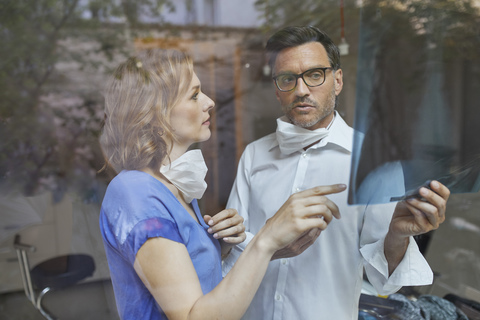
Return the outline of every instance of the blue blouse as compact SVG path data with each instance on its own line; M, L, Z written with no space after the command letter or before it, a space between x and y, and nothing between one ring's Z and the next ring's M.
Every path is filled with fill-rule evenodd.
M132 170L133 171L123 171L112 180L108 187L102 204L100 216L100 226L105 248L118 310L121 319L168 319L165 315L141 280L136 273L133 266L137 252L142 245L150 238L161 237L184 244L188 251L196 271L204 294L209 292L222 280L221 269L221 258L219 242L206 231L208 227L201 216L196 198L191 204L200 223L195 221L166 186L155 178L144 172Z

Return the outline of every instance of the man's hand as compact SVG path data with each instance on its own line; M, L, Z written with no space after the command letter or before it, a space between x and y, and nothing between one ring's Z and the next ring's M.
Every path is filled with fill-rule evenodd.
M404 238L425 233L437 229L445 219L446 204L450 194L449 189L437 181L432 181L430 185L431 190L424 187L420 189L420 195L422 199L414 198L404 201L398 203L391 221L389 232L397 238Z
M450 194L450 190L442 184L437 181L431 181L430 186L431 190L422 186L420 190L421 199L413 198L398 203L394 212L387 235L385 239L385 255L388 260L390 275L402 259L408 245L408 237L423 234L438 228L440 224L444 222L445 218L446 204Z
M283 258L287 258L296 256L300 254L313 244L322 231L326 229L328 225L334 217L340 220L340 213L336 204L327 198L326 195L342 192L346 189L346 185L340 184L336 185L324 186L314 188L300 192L291 196L273 217L267 220L267 224L276 222L276 220L282 220L286 217L303 216L310 219L316 219L321 218L320 225L303 232L301 235L286 246L276 251L271 260Z

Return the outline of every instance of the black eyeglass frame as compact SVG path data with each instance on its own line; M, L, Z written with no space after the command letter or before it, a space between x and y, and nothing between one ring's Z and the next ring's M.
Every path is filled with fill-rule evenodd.
M302 78L303 82L309 87L315 87L320 86L324 84L326 79L326 70L334 70L334 68L332 67L320 67L318 68L314 68L307 70L304 72L300 74L282 74L272 77L274 81L276 86L280 91L284 92L288 92L294 90L297 86L299 77L300 78ZM305 81L304 76L307 73L312 71L315 70L322 70L324 77L323 81L320 84L316 85L310 85ZM285 75L289 75L295 77L295 84L293 88L288 90L285 90L281 89L279 85L278 86L277 78Z

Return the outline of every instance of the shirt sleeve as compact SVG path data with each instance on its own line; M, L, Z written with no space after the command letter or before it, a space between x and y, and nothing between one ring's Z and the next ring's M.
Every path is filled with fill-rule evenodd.
M160 217L154 217L139 222L132 228L125 244L124 252L125 256L129 257L130 262L133 263L135 259L137 252L146 241L151 238L162 237L176 242L183 243L183 241L179 233L176 223L170 220Z
M174 213L178 209L172 197L158 189L150 188L148 186L143 190L136 190L128 189L119 200L113 211L114 215L111 215L109 219L115 226L118 248L126 259L133 264L138 251L145 242L151 238L162 237L177 242L184 243L183 237L181 236Z
M424 257L419 250L416 242L413 237L409 237L409 244L402 260L393 273L389 276L388 267L388 263L384 253L384 241L396 203L389 203L389 204L369 206L366 210L364 225L361 232L360 245L360 251L364 261L364 265L367 276L370 282L380 295L387 295L396 292L403 286L420 285L427 285L432 283L433 279L433 272Z
M240 215L244 218L245 231L246 235L246 240L238 245L234 246L229 254L222 262L222 272L224 277L233 267L233 266L241 254L254 236L254 234L250 232L249 215L248 209L249 207L249 192L250 186L249 173L249 169L248 145L247 148L240 159L235 180L227 203L227 208L233 208L237 210Z

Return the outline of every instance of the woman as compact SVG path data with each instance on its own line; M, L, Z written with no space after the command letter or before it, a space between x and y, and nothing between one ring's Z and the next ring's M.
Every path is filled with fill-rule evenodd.
M106 118L100 142L107 162L118 174L109 185L102 205L100 223L119 314L122 319L237 319L242 316L260 284L269 262L275 252L298 239L302 234L316 228L324 229L332 214L323 214L323 218L319 218L319 203L335 212L336 208L319 195L320 191L313 189L294 195L251 241L233 268L223 280L221 274L221 253L226 254L232 245L242 242L245 238L243 220L235 210L227 209L213 216L201 216L196 199L201 197L206 186L204 180L206 169L199 150L187 151L192 144L210 139L210 111L214 106L213 101L202 92L190 58L182 52L156 49L145 51L121 64L111 79L106 96Z

